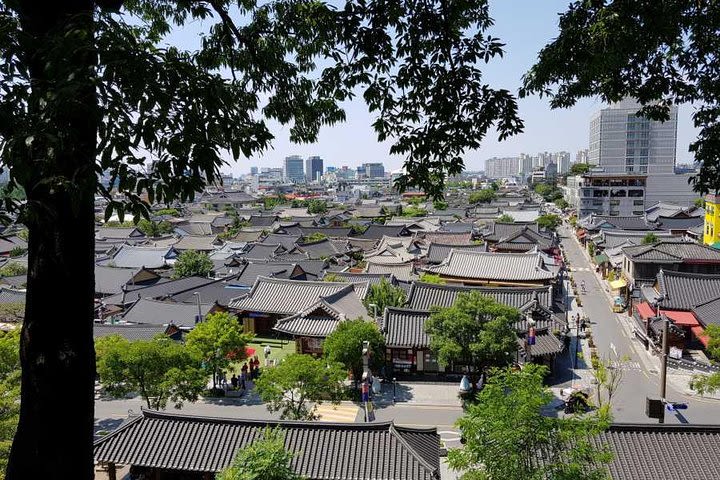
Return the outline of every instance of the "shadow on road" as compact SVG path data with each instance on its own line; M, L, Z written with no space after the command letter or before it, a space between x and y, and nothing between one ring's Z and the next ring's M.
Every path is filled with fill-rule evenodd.
M107 418L105 419L96 419L94 425L94 439L96 440L104 436L118 428L125 420L120 418Z
M402 383L396 383L394 386L393 383L383 383L381 393L375 395L373 399L378 409L384 408L393 404L393 395L395 399L395 403L409 402L415 398L411 387Z

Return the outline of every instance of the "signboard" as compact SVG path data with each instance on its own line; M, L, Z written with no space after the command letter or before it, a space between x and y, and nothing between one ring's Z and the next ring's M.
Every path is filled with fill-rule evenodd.
M674 359L678 359L678 360L682 358L682 349L672 346L669 350L669 357Z

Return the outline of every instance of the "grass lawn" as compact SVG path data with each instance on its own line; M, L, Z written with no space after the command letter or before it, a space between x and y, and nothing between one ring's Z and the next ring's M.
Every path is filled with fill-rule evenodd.
M270 337L255 336L252 342L248 343L248 347L255 349L255 355L257 355L260 361L261 368L265 366L264 346L270 345L271 349L270 359L277 361L282 359L290 354L295 353L295 342L292 340L280 340L276 338ZM230 368L231 373L234 369L239 374L244 361L242 362L234 363Z

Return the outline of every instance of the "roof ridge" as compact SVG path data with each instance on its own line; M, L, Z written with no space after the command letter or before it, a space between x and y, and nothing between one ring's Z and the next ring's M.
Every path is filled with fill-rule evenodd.
M439 473L439 469L432 465L419 454L416 450L402 435L399 430L395 427L394 422L391 422L389 428L389 432L394 435L397 439L420 464L435 474ZM437 435L437 431L435 434Z

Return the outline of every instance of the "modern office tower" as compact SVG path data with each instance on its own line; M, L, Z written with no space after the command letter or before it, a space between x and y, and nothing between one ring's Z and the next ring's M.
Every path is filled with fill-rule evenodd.
M305 181L305 178L303 166L303 158L298 155L293 155L285 158L284 169L284 174L286 179L292 182L296 183Z
M384 178L385 172L384 165L381 163L365 163L363 165L364 173L367 178Z
M570 167L570 152L560 151L562 152L557 152L552 155L553 159L552 161L556 166L557 174L564 174L568 172Z
M305 161L305 167L306 181L310 182L315 181L319 181L323 173L323 159L318 156L309 156Z
M497 179L517 176L520 172L520 157L505 157L501 158L493 157L494 158L487 159L485 165L485 174L488 178Z
M362 178L367 178L366 171L364 163L363 165L356 167L356 178L360 179Z
M588 164L589 152L588 148L583 150L579 150L576 154L575 162L573 163L583 163Z
M544 170L545 174L545 179L547 180L551 180L556 178L558 171L558 165L551 161L546 165Z
M326 173L335 173L337 171L337 167L333 166L327 166L326 169Z
M590 143L588 163L602 167L606 173L673 174L676 157L677 125L677 107L673 106L670 111L670 119L664 123L636 116L641 106L630 98L595 113L590 122Z
M347 166L342 166L341 168L336 170L336 177L339 179L347 180L354 179L356 176L356 170L352 169Z
M250 174L253 175L257 175L259 173L258 168L257 166L252 166L250 169Z

